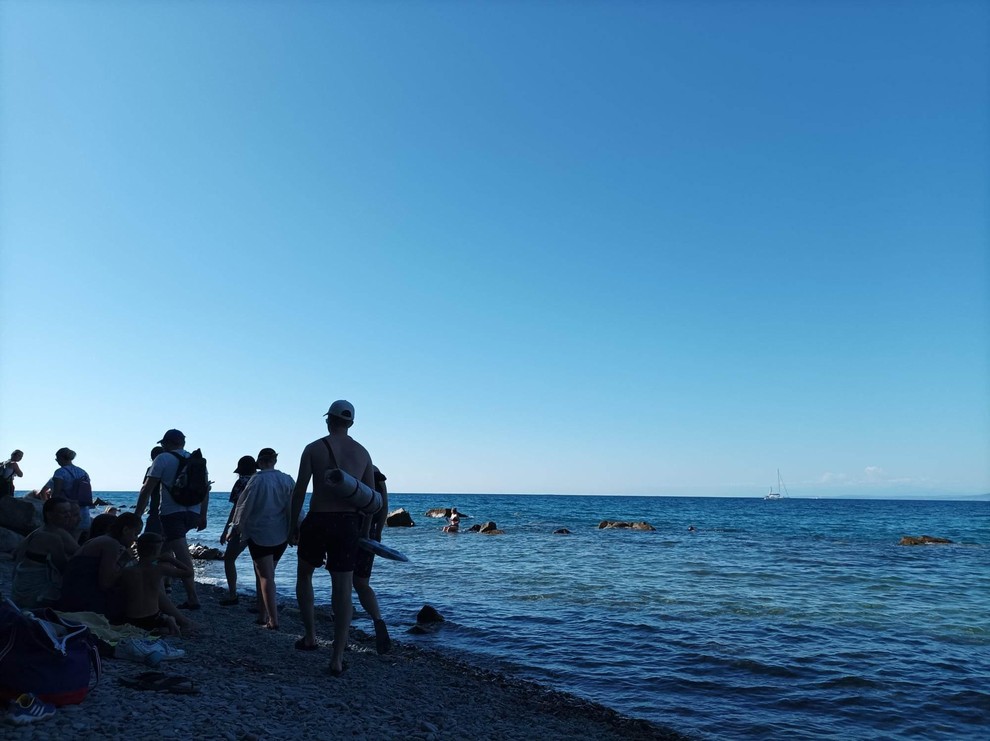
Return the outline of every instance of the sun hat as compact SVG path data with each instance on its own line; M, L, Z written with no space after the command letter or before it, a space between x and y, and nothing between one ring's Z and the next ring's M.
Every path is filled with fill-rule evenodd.
M349 401L343 400L337 400L332 403L328 411L324 416L332 416L349 421L353 421L355 412L353 405Z
M248 475L253 473L257 468L255 458L249 455L244 455L238 461L237 466L234 472L241 475Z

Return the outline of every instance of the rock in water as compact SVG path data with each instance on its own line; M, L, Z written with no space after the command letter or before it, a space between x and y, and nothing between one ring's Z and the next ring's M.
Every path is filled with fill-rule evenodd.
M427 604L419 611L416 618L416 622L419 624L426 624L444 622L444 617L433 607Z
M218 549L205 546L200 544L189 545L189 552L191 557L195 559L206 560L222 560L224 556L223 552Z
M614 521L604 520L599 525L599 529L630 529L644 531L655 531L655 527L644 521L635 522L629 521Z
M939 544L951 544L954 542L947 539L935 537L927 535L921 535L920 537L916 536L903 536L900 541L900 545L916 545Z
M391 527L411 527L415 524L409 512L403 508L400 508L388 514L386 518L386 526Z
M569 530L565 528L561 528L556 530L551 534L559 534L564 535L571 534L573 533Z

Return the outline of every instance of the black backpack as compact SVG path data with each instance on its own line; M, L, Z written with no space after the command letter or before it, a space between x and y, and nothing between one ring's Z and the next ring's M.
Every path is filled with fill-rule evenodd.
M208 479L206 460L203 456L200 449L196 449L186 459L173 451L168 451L179 460L179 466L174 483L169 489L169 493L174 501L181 506L189 507L201 504L211 489L211 483Z

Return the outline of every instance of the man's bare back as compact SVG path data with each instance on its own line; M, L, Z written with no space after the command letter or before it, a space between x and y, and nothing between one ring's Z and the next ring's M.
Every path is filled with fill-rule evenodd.
M336 462L336 466L373 488L374 484L373 468L370 455L364 447L344 432L337 432L309 444L304 450L300 470L308 463L309 473L313 478L313 490L309 510L315 512L349 512L354 511L351 505L334 497L330 494L324 479L325 472L332 468L325 441L329 442Z

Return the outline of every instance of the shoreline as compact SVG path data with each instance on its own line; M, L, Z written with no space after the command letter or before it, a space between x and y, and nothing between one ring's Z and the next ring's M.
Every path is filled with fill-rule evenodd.
M338 679L325 674L333 625L326 605L317 605L318 652L299 652L292 645L303 632L297 610L287 605L280 613L282 630L272 632L254 624L246 608L254 600L245 599L235 607L220 607L216 601L227 592L223 587L198 582L203 609L187 613L203 632L197 637L167 640L187 652L183 659L163 663L158 670L191 678L200 694L178 695L129 689L117 681L148 670L144 665L117 659L104 660L102 680L81 705L59 708L53 719L23 727L5 726L5 736L12 739L64 739L98 737L110 739L182 739L194 737L242 740L296 738L457 739L468 737L508 739L551 738L586 739L658 739L676 741L690 737L645 720L628 717L602 705L451 656L439 650L416 647L401 640L407 626L392 625L393 651L381 657L374 650L374 638L362 629L367 620L360 616L352 628L346 659L350 668ZM0 561L0 591L9 595L13 562Z

